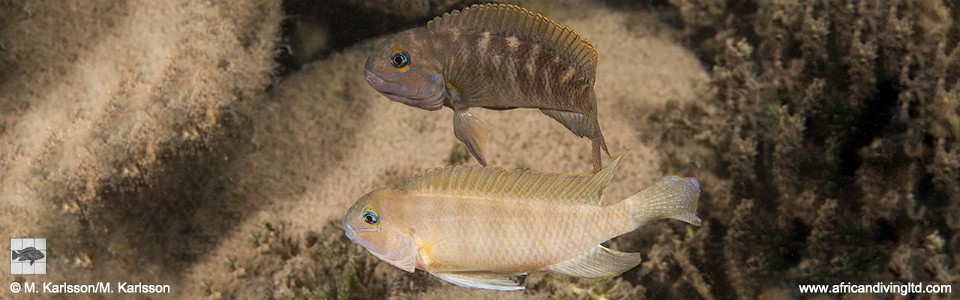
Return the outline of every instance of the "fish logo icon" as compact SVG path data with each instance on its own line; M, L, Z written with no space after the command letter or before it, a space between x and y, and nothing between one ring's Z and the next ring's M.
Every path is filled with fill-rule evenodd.
M10 274L15 275L46 274L48 250L45 238L15 238L10 240L10 252L11 256L10 265Z
M18 251L12 251L12 255L14 260L25 261L29 261L32 266L36 260L44 259L45 255L41 252L34 247L28 247Z

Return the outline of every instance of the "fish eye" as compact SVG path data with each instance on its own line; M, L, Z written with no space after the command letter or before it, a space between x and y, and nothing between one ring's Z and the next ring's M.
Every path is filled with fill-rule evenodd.
M392 54L389 58L390 64L396 68L401 68L407 66L409 63L409 58L408 54L404 51L400 51Z
M369 210L365 210L361 215L361 218L367 223L373 225L373 224L377 224L379 219L377 215L373 211Z

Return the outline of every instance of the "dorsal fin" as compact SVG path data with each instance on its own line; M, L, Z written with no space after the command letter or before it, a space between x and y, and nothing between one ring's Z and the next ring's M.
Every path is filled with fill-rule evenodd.
M594 86L598 54L590 42L576 34L573 30L539 14L513 4L476 4L459 11L454 11L435 18L426 24L429 30L457 30L479 32L490 32L495 34L512 35L520 39L530 41L536 41L548 47L573 66L590 84Z
M601 206L602 193L615 174L620 158L618 158L597 174L569 174L545 173L517 170L507 171L497 167L485 167L477 165L455 166L434 169L412 177L401 188L406 191L433 194L454 194L460 196L494 197L556 202L568 204L584 204Z

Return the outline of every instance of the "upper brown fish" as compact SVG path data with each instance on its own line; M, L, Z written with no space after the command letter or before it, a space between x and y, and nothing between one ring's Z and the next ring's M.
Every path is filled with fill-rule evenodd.
M558 121L578 136L590 138L593 143L593 163L595 172L602 168L600 148L609 154L598 123L596 98L594 88L597 54L593 46L571 30L543 16L518 6L509 4L479 4L435 18L424 27L401 32L381 43L366 62L364 71L367 82L376 90L391 100L428 110L438 110L445 106L454 109L454 128L456 137L463 142L479 163L486 165L484 146L488 136L484 123L471 114L470 108L477 107L500 110L519 108L536 108Z

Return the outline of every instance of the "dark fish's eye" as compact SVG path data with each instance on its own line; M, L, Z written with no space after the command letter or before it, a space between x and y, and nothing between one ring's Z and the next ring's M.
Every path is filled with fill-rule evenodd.
M372 211L368 210L363 212L361 216L364 221L369 224L377 224L379 219L377 215Z
M407 53L403 51L398 51L400 52L393 53L389 58L390 64L396 68L401 68L407 66L409 63L409 57Z

